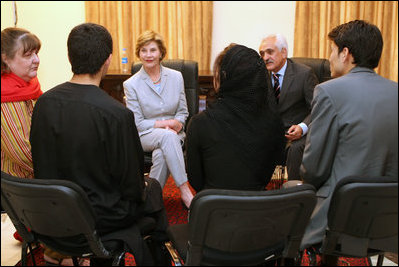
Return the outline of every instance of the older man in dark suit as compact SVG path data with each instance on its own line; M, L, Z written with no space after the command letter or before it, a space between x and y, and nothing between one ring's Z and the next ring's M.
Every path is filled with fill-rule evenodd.
M303 64L295 63L291 60L287 59L288 51L288 46L285 38L280 34L274 34L268 36L262 40L259 50L261 56L265 62L267 70L271 72L270 75L279 112L284 124L286 132L287 144L288 149L286 163L289 180L299 180L299 170L302 160L308 126L310 122L311 102L313 98L313 90L318 81L316 76L311 68Z

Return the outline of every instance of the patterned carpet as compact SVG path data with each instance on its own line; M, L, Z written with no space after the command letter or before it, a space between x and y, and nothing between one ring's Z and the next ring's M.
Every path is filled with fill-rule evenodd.
M184 207L182 202L179 189L176 186L172 177L169 177L163 189L163 194L164 202L169 223L170 224L185 224L188 222L187 218L188 214L188 210ZM190 187L193 194L195 194L195 190Z
M182 203L180 199L180 193L173 180L171 176L167 181L163 190L164 201L167 213L169 224L183 224L187 223L187 219L188 211L184 208ZM370 262L368 258L347 258L341 257L338 262L338 266L371 266ZM37 266L45 266L45 262L43 258L43 249L39 247L40 248L34 249L35 260ZM136 264L133 256L129 252L125 257L125 266L136 266ZM281 187L281 181L276 180L272 180L268 186L268 190L272 190ZM302 260L301 266L310 266L310 261L305 249L305 251ZM316 261L313 266L321 266L321 259L319 255L316 256ZM28 254L28 261L27 265L32 265L31 257ZM21 266L20 262L15 266ZM193 193L195 192L192 188Z

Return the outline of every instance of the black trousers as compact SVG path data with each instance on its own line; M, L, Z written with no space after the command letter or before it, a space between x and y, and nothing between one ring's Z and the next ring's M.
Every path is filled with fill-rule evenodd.
M302 162L303 154L305 146L306 139L306 135L301 138L297 140L292 141L288 149L286 161L287 170L288 174L288 180L301 180L300 175L300 167Z

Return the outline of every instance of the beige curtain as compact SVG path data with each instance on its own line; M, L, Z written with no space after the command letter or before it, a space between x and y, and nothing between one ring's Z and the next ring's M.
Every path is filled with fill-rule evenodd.
M135 55L135 45L138 37L144 30L153 30L161 34L164 39L167 50L166 59L181 59L194 60L198 62L200 71L209 71L210 65L212 34L212 23L213 5L212 1L85 1L86 13L86 22L91 22L100 24L106 27L110 32L113 38L114 43L113 58L108 72L121 72L121 64L120 55L123 47L128 50L129 64L140 60Z
M398 82L398 1L296 1L296 8L295 29L294 40L294 50L293 55L297 57L330 58L330 46L327 34L335 27L341 24L357 19L365 20L376 25L381 31L384 43L381 60L379 65L375 70L379 75Z

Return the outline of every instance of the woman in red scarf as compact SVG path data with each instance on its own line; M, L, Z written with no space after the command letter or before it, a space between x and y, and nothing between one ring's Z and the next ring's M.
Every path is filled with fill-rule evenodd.
M1 33L1 170L15 176L27 178L33 178L33 168L29 138L31 119L34 104L36 100L42 93L37 77L37 72L40 61L38 55L41 45L40 40L33 34L26 30L18 28L6 28Z

